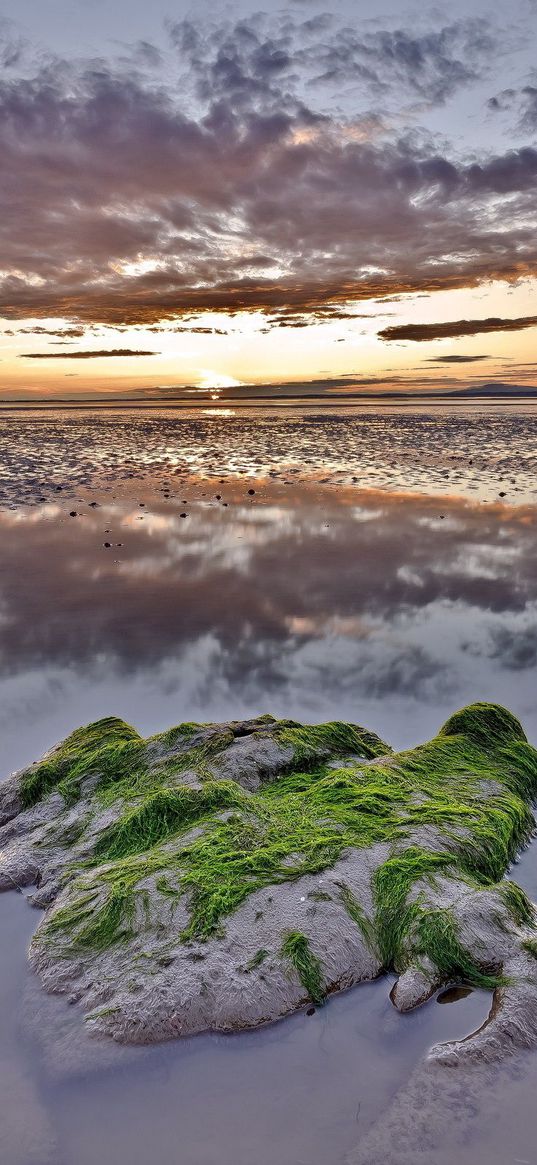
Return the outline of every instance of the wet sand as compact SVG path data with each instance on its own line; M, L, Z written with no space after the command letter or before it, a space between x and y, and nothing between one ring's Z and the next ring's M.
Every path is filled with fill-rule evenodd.
M59 488L68 496L85 487L99 487L113 493L133 480L154 487L195 474L213 478L264 475L291 484L314 477L328 485L356 484L361 487L443 494L451 492L490 501L505 495L512 500L537 501L536 404L516 402L494 407L489 402L438 406L428 412L418 405L346 406L335 411L319 402L314 412L310 406L243 409L209 407L190 411L167 409L102 410L87 408L60 410L0 409L0 508L51 498Z

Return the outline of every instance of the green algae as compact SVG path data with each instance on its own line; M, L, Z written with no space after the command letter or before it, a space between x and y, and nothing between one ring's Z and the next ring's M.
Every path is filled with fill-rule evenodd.
M315 956L305 935L297 931L289 931L285 936L281 948L281 954L282 958L289 961L294 968L308 996L316 1006L322 1006L325 1000L326 994L320 960Z
M337 721L315 726L303 725L290 721L280 721L277 725L276 736L280 743L293 749L293 766L298 770L307 770L310 766L315 766L325 757L336 754L342 757L353 755L370 759L393 751L373 733L353 725Z
M452 854L427 850L412 845L402 852L393 855L376 870L373 876L373 896L375 907L375 932L381 961L386 969L404 970L405 962L402 953L408 932L420 913L420 903L408 901L410 891L416 883L430 881L433 876L453 865L454 859Z
M106 718L76 730L41 762L25 771L21 780L21 798L24 809L31 807L57 787L68 803L78 798L81 779L97 772L102 782L112 782L126 776L139 762L145 743L134 728L116 718Z
M511 712L501 706L477 702L454 713L446 722L440 731L439 735L444 736L465 735L469 737L482 747L489 749L499 743L504 744L511 742L521 741L526 742L527 738L520 722Z
M231 781L213 781L198 789L186 785L169 788L158 788L142 797L116 822L101 835L95 847L95 855L111 860L146 851L171 836L176 835L213 811L221 810L242 804L237 785Z
M245 967L245 972L249 973L261 965L269 955L269 951L264 948L260 948L255 954L247 963Z
M74 930L73 947L98 951L107 949L118 941L125 941L132 935L132 925L135 909L135 897L132 890L118 885L112 888L105 901L98 908L94 907L96 893L89 892L75 901L55 911L47 925L47 931L50 936L57 932L63 933Z
M526 894L516 883L506 879L498 885L498 892L503 901L514 924L519 927L532 927L535 922L535 908Z
M473 987L492 990L508 981L494 968L484 969L479 966L462 944L452 912L448 909L420 911L416 921L416 941L415 952L418 958L425 956L435 967L444 981L462 981Z
M339 883L340 901L385 969L402 970L412 962L427 957L449 978L461 977L477 986L498 984L496 969L479 968L464 949L451 911L425 909L424 894L440 878L464 880L472 887L493 887L502 898L515 925L534 925L527 900L513 883L499 882L513 857L535 827L529 806L537 791L537 756L515 718L496 706L476 705L453 716L432 741L394 756L377 737L351 725L303 726L266 717L256 723L257 736L269 735L292 749L294 758L283 773L251 794L233 781L217 780L212 766L235 737L231 728L185 725L144 743L136 734L99 743L105 762L95 793L97 804L121 803L120 817L95 840L92 856L75 871L74 903L54 910L44 928L46 936L89 950L101 950L131 935L138 898L147 929L153 925L146 887L151 877L173 912L181 898L189 913L181 935L184 942L203 941L222 933L225 920L254 892L331 868L346 850L388 845L389 853L372 878L374 917L370 920L349 888ZM72 769L60 779L78 782L99 754L98 725L80 731L84 757L74 755L73 734L66 743ZM295 930L286 938L285 958L311 971L306 938ZM162 749L180 743L179 755L162 757ZM181 783L186 769L198 778L197 785ZM369 755L370 763L349 762L348 757ZM324 901L331 896L311 890L308 896ZM43 782L40 795L59 782ZM331 767L330 758L343 759L342 767Z
M378 955L378 941L375 926L372 920L368 918L363 908L356 897L347 885L339 882L340 896L341 900L348 914L356 924L360 930L368 948L374 955Z

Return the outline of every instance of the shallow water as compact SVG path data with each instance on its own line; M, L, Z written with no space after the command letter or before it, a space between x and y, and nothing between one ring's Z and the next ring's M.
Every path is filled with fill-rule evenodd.
M266 477L221 481L195 476L184 485L156 492L137 480L112 500L99 489L0 512L0 724L5 772L30 761L76 725L114 712L149 734L184 719L207 721L269 712L311 721L338 718L365 723L397 747L427 739L455 708L478 697L508 703L537 738L537 540L536 507L527 503L479 502L457 494L442 496L301 481L287 487Z
M54 999L41 1018L44 1050L33 1033L20 1029L24 980L30 976L23 956L34 913L16 893L0 896L0 930L9 943L3 944L1 1013L4 1017L0 1084L5 1073L28 1073L25 1100L34 1126L45 1114L52 1151L37 1161L65 1165L148 1165L158 1150L158 1160L186 1165L290 1165L339 1163L382 1111L402 1081L433 1042L474 1031L489 1011L488 993L476 991L452 1007L437 1007L434 1001L411 1016L400 1016L389 1002L389 979L367 984L333 999L311 1017L303 1012L269 1028L236 1036L205 1036L148 1049L134 1048L107 1064L105 1047L101 1064L93 1041L86 1040L77 1011ZM1 1165L24 1165L16 1144L12 1144ZM91 1056L92 1071L83 1070L85 1039ZM63 1026L61 1049L54 1049L57 1022ZM2 1125L9 1130L13 1116L4 1108ZM66 1039L66 1028L78 1045L75 1056ZM5 1095L0 1087L0 1115Z
M323 417L318 405L310 410L177 416L172 410L13 412L0 416L0 726L2 775L34 759L76 726L103 715L121 715L147 735L183 720L215 720L269 712L305 720L348 719L369 726L398 748L430 737L455 708L474 699L499 700L521 716L531 738L537 741L537 413L522 406L499 409L443 407L428 416L415 409L340 410ZM178 1045L109 1053L84 1039L80 1015L59 999L45 1001L26 967L24 949L38 917L16 894L0 897L0 1003L3 1038L0 1065L0 1115L9 1134L3 1142L1 1165L143 1165L154 1159L192 1165L338 1164L381 1113L432 1042L465 1034L479 1025L489 1006L482 992L400 1018L390 1004L386 979L341 996L311 1018L301 1014L272 1028L238 1037L203 1037ZM525 1122L535 1129L533 1087L508 1078L502 1136L490 1139L491 1115L474 1120L471 1153L450 1158L502 1165ZM537 855L530 849L512 873L537 898ZM537 1078L533 1056L524 1079Z

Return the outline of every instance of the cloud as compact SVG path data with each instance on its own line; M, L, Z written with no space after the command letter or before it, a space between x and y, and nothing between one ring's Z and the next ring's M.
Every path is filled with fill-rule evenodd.
M125 358L151 356L159 355L157 352L149 351L126 349L117 349L115 350L88 350L84 351L52 352L22 353L19 358L24 359L87 359L116 357Z
M520 630L513 630L506 626L494 628L491 632L492 645L487 654L489 658L499 661L502 667L511 671L520 671L534 669L537 665L537 623Z
M341 86L355 85L371 98L421 99L432 105L441 105L459 89L478 79L487 69L498 50L498 38L489 21L483 18L456 21L418 33L404 28L379 28L370 32L342 23L326 12L316 17L298 21L285 14L269 21L261 14L231 24L219 23L202 28L190 19L169 24L173 44L188 63L201 99L224 98L240 105L246 101L279 97L284 87L290 99L298 71L307 86L325 85L341 93Z
M17 335L44 335L52 337L71 338L82 338L85 334L85 328L74 327L57 329L51 329L41 326L36 325L28 328L19 328Z
M431 357L427 358L427 362L455 364L462 363L471 363L482 360L489 359L490 355L460 355L453 354L449 355Z
M16 30L13 22L0 16L0 65L4 70L16 68L21 62L25 54L26 46L23 39Z
M520 125L523 130L527 130L534 131L537 127L537 87L533 85L529 85L522 89L522 106L520 120Z
M11 320L54 317L81 324L146 325L204 310L306 313L321 319L328 306L344 312L353 301L480 285L493 278L512 282L537 272L537 237L533 228L537 151L530 147L468 161L416 133L397 136L367 107L375 89L440 104L491 60L494 37L481 22L455 23L417 38L406 31L344 32L335 20L321 16L301 21L283 17L242 19L223 28L184 23L169 28L182 73L157 67L147 46L134 57L69 62L57 60L0 79L0 153L5 181L0 194L0 316ZM357 68L364 86L364 108L350 116L339 109L343 72L353 77ZM346 41L353 53L343 60Z
M508 88L488 99L487 106L492 112L501 113L516 111L515 127L518 131L527 132L533 132L537 127L537 87L531 84L519 89Z
M443 323L393 325L381 330L378 334L383 340L392 341L410 341L423 342L438 339L468 336L484 333L515 331L537 326L537 316L528 316L511 319L491 318L479 320L462 320Z
M322 80L340 84L355 80L368 86L376 96L387 96L393 90L420 98L433 105L442 105L459 89L478 79L496 51L496 39L487 20L470 19L465 21L455 21L439 29L418 34L404 29L378 30L361 36L351 29L345 28L318 56Z

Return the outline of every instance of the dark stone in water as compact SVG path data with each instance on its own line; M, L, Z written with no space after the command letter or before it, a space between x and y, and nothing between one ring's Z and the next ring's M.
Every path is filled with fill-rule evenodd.
M470 986L458 985L447 988L440 993L437 998L437 1003L442 1004L446 1004L456 1002L469 996L473 990Z

